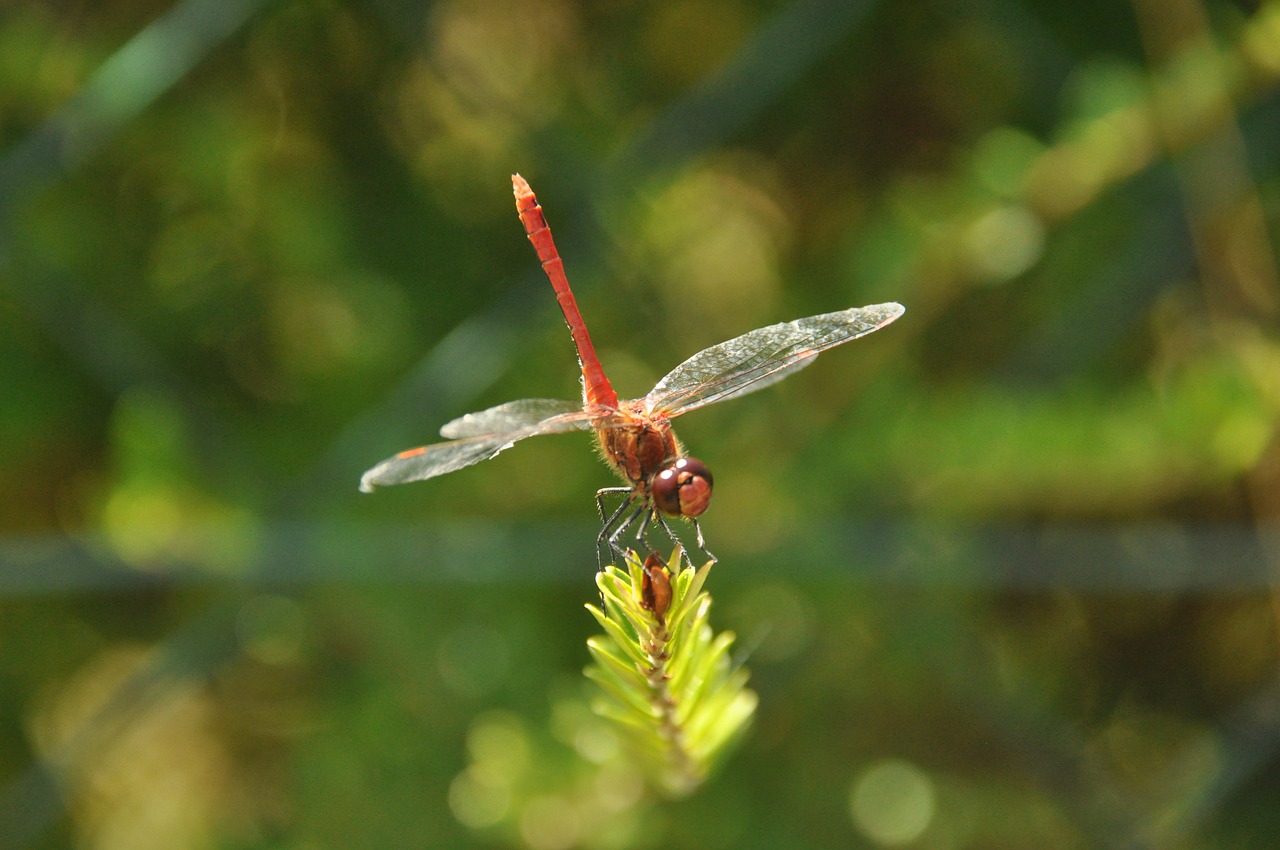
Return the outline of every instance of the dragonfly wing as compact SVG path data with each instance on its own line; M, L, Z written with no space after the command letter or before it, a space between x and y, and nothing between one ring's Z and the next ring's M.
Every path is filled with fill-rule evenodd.
M577 410L573 412L554 416L521 427L493 433L472 436L404 451L382 462L365 472L361 477L360 490L370 493L375 487L394 485L433 478L490 459L519 441L537 435L589 429L598 413Z
M466 414L445 424L440 430L441 436L451 439L492 435L501 432L523 428L561 415L582 411L582 403L548 399L523 399L502 404L477 412Z
M878 330L901 316L906 308L896 303L885 303L803 318L758 329L695 354L663 378L644 399L646 410L674 416L705 405L746 394L768 386L810 364L820 352Z

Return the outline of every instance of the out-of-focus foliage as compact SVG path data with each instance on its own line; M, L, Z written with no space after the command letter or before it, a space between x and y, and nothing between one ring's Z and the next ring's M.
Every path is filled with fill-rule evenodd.
M25 3L0 8L0 586L0 847L889 847L1273 847L1280 833L1280 564L1280 332L1275 248L1280 186L1280 4L1185 0L874 3L870 0L388 3L115 0L97 4ZM592 630L593 490L610 482L583 434L540 438L443 480L360 496L359 472L460 414L513 398L577 396L573 349L513 210L508 175L520 170L538 191L602 357L622 395L633 398L691 353L757 326L861 304L902 301L904 319L765 392L680 419L681 438L716 471L717 499L705 517L719 615L748 648L760 706L753 731L716 779L680 804L653 799L586 701L583 642Z

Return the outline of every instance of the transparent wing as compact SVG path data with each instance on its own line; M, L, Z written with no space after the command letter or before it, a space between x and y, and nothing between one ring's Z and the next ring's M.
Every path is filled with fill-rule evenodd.
M519 441L537 435L589 429L602 413L578 409L574 412L564 413L491 433L477 434L463 438L404 451L382 462L365 472L361 477L360 490L370 493L375 487L399 484L433 478L490 459ZM473 416L482 417L509 405L501 405ZM467 419L463 417L445 428ZM469 426L458 426L463 432ZM490 421L498 420L495 414Z
M906 309L898 303L885 303L814 316L761 328L704 350L692 356L662 379L644 399L645 410L673 416L713 403L759 390L811 364L820 352L878 330L902 315Z
M450 439L494 435L501 432L519 429L537 424L560 415L579 412L583 406L581 402L546 399L523 399L498 405L479 412L470 413L446 423L440 430L441 436Z

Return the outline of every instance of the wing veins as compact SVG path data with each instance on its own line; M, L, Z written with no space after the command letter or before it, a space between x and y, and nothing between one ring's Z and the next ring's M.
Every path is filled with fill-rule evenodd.
M819 353L882 328L902 314L903 308L894 302L803 318L755 330L699 352L664 377L645 399L648 409L675 415L718 401L760 390L813 363ZM710 363L700 366L703 361L712 361L720 353L731 353L734 359L728 363ZM666 384L684 382L684 388L667 389ZM802 327L802 323L821 322L818 326Z
M392 485L433 478L491 459L517 442L538 435L591 429L593 422L601 416L599 411L581 409L574 412L556 415L546 419L519 427L487 434L475 435L404 451L374 466L361 476L360 490L370 493L375 487Z

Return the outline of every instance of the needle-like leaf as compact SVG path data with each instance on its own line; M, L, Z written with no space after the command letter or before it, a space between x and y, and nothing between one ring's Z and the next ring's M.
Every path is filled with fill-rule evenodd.
M625 569L610 565L596 577L603 605L587 607L606 632L587 641L594 662L584 672L601 689L592 705L597 714L613 722L658 789L674 798L694 792L749 727L757 702L756 694L746 688L747 672L731 664L728 651L734 639L731 633L715 634L709 624L710 597L702 590L712 562L694 570L677 548L669 570L652 557L645 563L629 552Z

